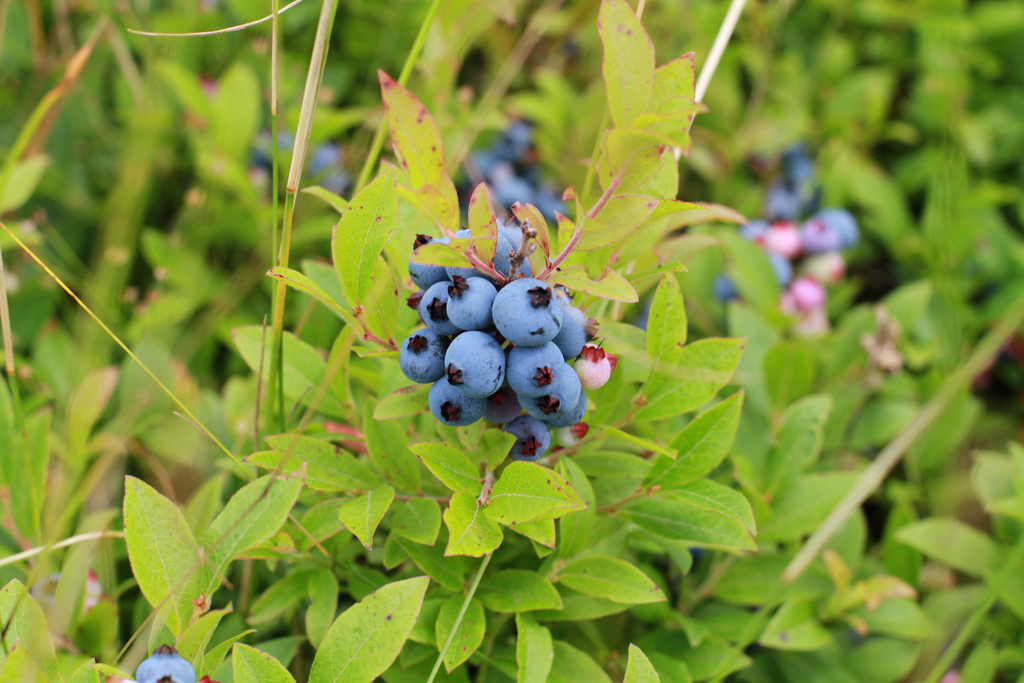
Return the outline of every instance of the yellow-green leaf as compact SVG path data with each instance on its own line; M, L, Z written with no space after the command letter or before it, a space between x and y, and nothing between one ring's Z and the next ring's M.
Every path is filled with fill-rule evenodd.
M478 469L461 450L445 444L426 442L412 444L408 447L445 486L456 492L479 493L482 480Z
M435 121L426 108L410 91L398 83L382 70L377 70L389 129L393 140L395 152L414 189L425 185L440 187L446 175L444 152L439 131Z
M342 522L360 541L367 549L372 549L374 532L394 498L394 489L389 486L382 486L346 502L339 510L339 517Z
M500 546L503 536L499 525L482 514L482 510L473 494L464 492L457 492L452 496L448 507L442 516L449 531L449 540L444 556L462 555L480 557L495 550Z
M577 291L581 291L598 297L631 303L638 301L637 293L629 282L615 271L606 267L600 279L592 280L587 276L585 268L581 263L561 269L552 276L551 281Z
M647 111L652 95L655 77L655 61L654 46L630 5L624 0L603 0L598 19L598 30L605 50L602 69L607 89L608 104L615 126L628 126L636 116Z
M517 675L517 683L546 683L552 666L553 656L552 640L550 632L546 627L539 625L533 617L527 613L518 613L516 617L516 627L517 639L516 656L518 668Z
M497 522L510 526L520 523L543 519L554 519L585 507L582 501L568 482L559 473L535 463L517 461L508 465L496 483L484 512L487 517Z
M388 584L372 593L339 616L328 630L314 658L308 683L369 683L391 666L407 640L419 614L429 582L428 577L418 577Z
M371 290L379 257L384 247L394 235L397 228L398 208L394 168L390 166L352 198L334 229L332 237L332 253L335 269L346 300L353 309L361 306Z
M558 574L559 582L579 592L621 603L635 604L665 601L666 597L659 587L641 570L621 559L605 556L589 556L567 563Z
M465 598L459 593L450 598L441 606L436 623L436 642L438 650L442 649L455 628L451 644L444 657L444 666L449 673L466 661L477 649L483 641L486 628L486 618L483 606L478 599L471 599L461 621L456 627L456 620Z

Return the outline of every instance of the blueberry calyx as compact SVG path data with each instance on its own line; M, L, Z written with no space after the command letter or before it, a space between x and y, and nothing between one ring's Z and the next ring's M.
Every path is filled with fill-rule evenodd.
M552 368L547 366L542 367L538 367L536 373L533 378L537 385L538 386L547 386L552 383L554 376L554 372Z
M432 238L430 236L423 234L417 234L414 241L413 246L414 251L420 247L430 242Z
M546 415L550 415L559 412L559 406L560 402L559 399L554 397L549 394L542 397L537 400L537 407Z
M423 291L418 291L407 297L407 306L414 310L418 310L421 301L423 296Z
M452 277L452 284L448 286L448 291L449 297L461 298L462 294L469 289L468 283L464 277L457 275Z
M460 410L452 401L445 401L440 408L440 413L445 420L449 422L458 421Z
M170 655L176 654L176 650L172 647L166 644L159 647L155 650L153 654Z
M543 446L533 435L531 435L521 442L520 448L523 455L531 456L536 455L538 450Z
M584 328L587 336L588 341L593 341L597 337L599 322L594 318L587 318Z
M463 385L462 370L455 367L455 365L450 363L447 368L446 372L449 383L453 385Z
M530 297L530 302L533 308L538 308L548 306L551 301L551 288L538 286L527 290L527 293Z
M436 297L429 303L428 303L426 308L430 316L431 320L445 320L448 318L446 308L447 304Z
M499 406L504 405L506 397L504 393L499 390L487 398L488 402L492 403Z
M415 335L409 338L408 346L409 350L415 353L419 353L426 349L429 341L426 337L419 335Z

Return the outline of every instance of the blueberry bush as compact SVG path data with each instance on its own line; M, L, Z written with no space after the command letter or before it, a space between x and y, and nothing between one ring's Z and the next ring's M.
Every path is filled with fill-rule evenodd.
M0 681L84 683L409 682L967 682L1024 680L1023 480L1024 298L1019 109L1024 98L1019 3L831 2L604 0L306 0L288 4L217 0L136 3L0 2L0 152L0 326L5 354L0 394Z

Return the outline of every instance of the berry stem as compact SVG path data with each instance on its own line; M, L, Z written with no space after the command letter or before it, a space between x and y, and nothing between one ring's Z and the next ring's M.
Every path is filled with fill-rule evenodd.
M526 261L528 254L530 240L536 236L536 230L528 221L522 225L522 239L518 249L514 250L514 254L510 255L510 268L509 281L516 279L520 272L522 264Z
M574 232L565 246L555 258L536 278L543 280L559 268L561 264L574 250L582 238L583 234L583 227L587 218L595 218L608 202L621 182L625 167L612 179L602 195L591 209L580 219Z
M495 476L492 470L488 469L483 480L481 491L477 499L478 505L482 506L486 505L493 488L495 481Z
M509 279L499 272L491 265L484 263L474 252L470 251L464 254L471 264L476 270L493 278L501 284L507 283Z

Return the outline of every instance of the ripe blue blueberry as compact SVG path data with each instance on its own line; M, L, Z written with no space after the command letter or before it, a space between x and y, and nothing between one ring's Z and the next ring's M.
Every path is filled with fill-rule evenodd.
M451 322L463 330L481 330L492 324L491 309L497 291L492 283L481 277L474 277L466 278L456 275L448 287L449 300L447 306L447 313Z
M566 367L562 352L554 342L550 342L538 347L516 346L509 351L506 374L509 385L521 398L536 398L548 393L555 379L556 372L563 371Z
M831 224L816 217L805 222L801 228L801 245L804 252L808 254L820 254L840 250L843 245L843 234Z
M778 283L783 287L787 286L793 278L793 271L791 263L788 259L774 251L765 251L766 255L774 271Z
M449 343L447 338L437 334L428 328L416 331L407 338L401 346L399 360L401 369L407 378L414 382L425 384L435 382L445 374L445 366L444 357Z
M175 649L167 645L163 645L155 650L153 654L139 665L136 671L136 683L196 683L196 673L189 661L178 655Z
M492 336L480 331L468 331L459 335L451 342L445 356L447 381L458 391L467 397L484 399L498 390L502 385L505 375L505 353Z
M461 330L448 318L447 307L449 299L448 289L449 281L445 280L431 285L424 293L419 305L420 317L431 330L440 335L451 335L458 334Z
M558 334L564 314L564 309L555 299L551 285L532 278L522 278L509 283L500 291L494 301L492 312L494 322L499 332L508 340L519 346L540 346L552 340Z
M542 457L550 446L551 436L547 425L539 419L527 415L516 418L506 425L503 430L514 435L516 440L509 452L509 456L516 460L534 461Z
M554 337L553 342L561 351L564 360L569 361L578 356L588 340L586 329L587 320L585 315L579 309L569 306L565 311L559 333ZM568 300L568 297L563 297L563 300Z
M490 178L490 184L495 198L501 205L509 207L517 201L524 204L529 203L534 203L534 189L527 180L516 175L514 167L509 163L499 162L493 166Z
M860 234L858 223L849 211L841 208L828 208L819 212L816 217L840 234L841 248L849 248L854 246L859 242Z
M765 217L771 222L796 220L801 209L802 202L800 196L783 183L777 181L769 189L764 202L764 209Z
M569 365L562 363L565 367L556 369L554 379L547 393L539 397L527 398L522 396L520 400L524 409L527 413L541 420L555 419L563 413L568 412L572 413L577 406L582 389L580 379L576 372Z
M731 278L724 274L720 273L715 278L713 282L713 291L715 296L719 301L724 303L738 297L739 294Z
M579 398L573 409L569 411L560 411L556 416L547 418L543 421L550 427L555 428L569 427L581 421L585 414L588 406L586 392L581 390Z
M410 261L409 266L409 271L410 277L416 286L422 289L426 289L434 284L448 279L446 268L442 266L428 265L415 263ZM417 235L414 245L414 251L425 244L432 243L448 244L450 241L447 237L437 238L431 238L426 235Z
M487 407L484 413L484 419L495 424L506 424L520 415L522 408L516 393L508 386L504 386L487 398Z
M473 423L483 417L488 401L484 398L471 398L464 395L448 382L447 377L443 377L431 386L428 395L428 406L434 417L444 424L451 426L465 426Z

